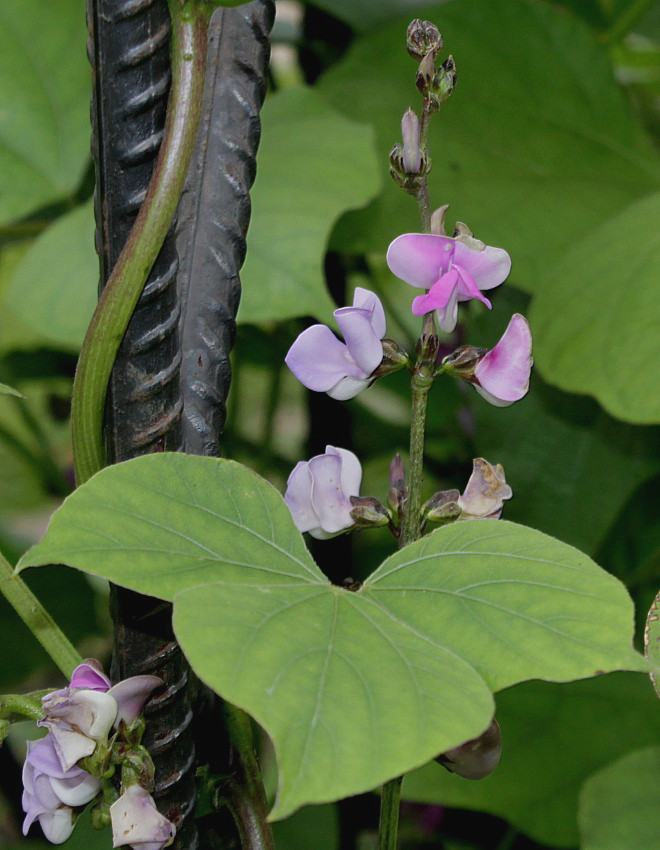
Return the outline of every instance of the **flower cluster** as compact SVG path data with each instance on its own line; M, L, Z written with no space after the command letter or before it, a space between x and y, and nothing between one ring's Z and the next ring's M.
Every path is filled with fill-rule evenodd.
M53 843L61 843L67 839L74 827L77 808L93 800L101 789L100 775L105 768L112 745L111 735L134 724L148 696L162 681L159 677L147 675L131 677L113 686L95 659L88 659L74 669L68 687L50 693L42 698L43 717L37 723L48 730L45 737L28 745L23 774L24 792L22 802L26 815L23 825L23 835L27 833L33 822L38 820L47 839ZM134 845L149 850L160 850L172 837L172 828L169 821L156 812L151 818L146 841L137 839ZM139 806L133 802L136 791L125 801L126 794L134 786L130 785L110 809L114 832L117 818L124 818L127 807L137 810L134 819L143 823L140 828L144 836L143 799ZM117 825L114 847L134 843L120 836L134 834L125 832ZM80 766L80 760L98 756L100 768L96 772L91 762L84 762L91 772Z

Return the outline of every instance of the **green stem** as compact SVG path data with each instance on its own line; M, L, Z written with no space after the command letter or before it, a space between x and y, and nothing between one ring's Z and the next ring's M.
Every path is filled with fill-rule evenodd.
M100 298L82 347L74 382L72 405L72 432L76 480L80 485L102 468L105 462L102 429L106 391L118 349L147 278L166 236L179 200L194 145L201 105L205 66L207 27L212 5L194 0L169 0L172 23L171 47L172 63L172 82L163 139L146 196L134 225Z
M427 233L431 233L431 210L427 179L426 174L420 181L416 197L423 232ZM425 97L423 104L420 125L420 149L424 157L428 160L428 136L430 115L428 101Z
M399 541L399 549L419 538L420 512L422 501L423 463L426 415L428 394L432 381L415 373L411 380L412 400L409 469L408 496L402 523Z
M600 38L605 44L610 45L617 42L627 34L636 22L656 0L634 0L623 8L620 14L612 23L608 29L601 33Z
M0 695L0 718L8 718L13 715L18 715L33 720L38 720L42 718L44 713L40 700L34 699L27 695L10 694Z
M69 678L73 669L81 663L82 659L77 651L36 597L21 578L14 572L10 563L0 553L0 590L64 675Z
M403 776L391 780L383 786L381 800L379 830L378 850L397 850L397 840L401 787Z
M271 827L267 819L268 813L268 804L255 748L254 737L250 719L243 711L229 703L224 703L226 723L233 750L234 763L232 765L234 771L230 784L228 804L240 835L242 850L274 850L275 846Z

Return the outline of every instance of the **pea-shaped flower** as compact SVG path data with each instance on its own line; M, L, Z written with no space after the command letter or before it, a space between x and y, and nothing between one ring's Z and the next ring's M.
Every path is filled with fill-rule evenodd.
M500 285L509 274L511 263L508 253L503 249L487 246L470 236L455 238L432 234L408 233L398 237L390 244L387 254L387 263L393 274L412 286L428 290L426 294L418 296L412 301L412 314L420 316L435 310L440 329L446 332L453 331L457 323L458 303L472 299L478 299L490 308L492 304L481 292Z
M333 314L344 338L344 343L337 339L329 327L319 324L312 326L299 335L287 353L285 361L290 370L303 385L314 391L325 392L331 397L340 401L352 398L371 383L370 376L383 360L382 339L385 333L386 325L384 312L381 302L375 294L358 286L355 290L353 305L335 310Z
M159 813L151 795L139 785L133 784L124 790L122 794L110 807L110 814L113 836L113 848L130 845L136 850L161 850L172 842L175 834L175 827L169 820Z
M52 734L48 734L43 738L35 742L28 742L26 759L23 769L23 780L24 790L21 804L26 814L23 824L23 834L26 835L32 823L38 819L46 838L51 842L57 844L64 842L72 832L75 821L73 807L82 806L94 798L100 789L100 781L78 766L63 769Z
M360 462L352 452L344 449L327 446L326 453L298 463L288 478L285 499L297 527L302 532L308 532L317 539L328 539L354 526L354 520L351 514L353 507L349 497L359 495L362 472Z

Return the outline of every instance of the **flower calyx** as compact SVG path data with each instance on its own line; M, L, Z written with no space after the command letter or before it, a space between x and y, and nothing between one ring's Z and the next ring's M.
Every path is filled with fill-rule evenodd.
M394 340L388 339L381 340L383 353L383 358L381 362L371 374L368 378L373 379L379 378L399 370L409 365L409 356Z
M442 62L438 68L435 64L435 55L434 51L430 51L421 59L416 76L416 87L425 99L426 107L431 114L437 111L442 104L446 102L451 95L455 86L457 75L455 61L451 55Z
M391 520L391 516L385 507L376 499L372 497L366 497L350 496L349 500L352 506L351 514L356 529L365 529L385 526L389 524Z
M422 507L421 512L422 528L429 521L440 524L446 524L457 520L460 516L462 511L459 503L460 495L459 491L455 489L444 491L439 491L432 495Z

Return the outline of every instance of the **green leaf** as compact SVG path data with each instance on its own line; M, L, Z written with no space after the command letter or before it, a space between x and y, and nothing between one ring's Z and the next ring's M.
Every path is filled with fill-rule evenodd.
M5 384L0 383L0 394L12 395L16 397L23 398L23 395L13 388Z
M658 850L660 843L660 745L630 753L593 776L585 783L580 796L579 820L581 837L581 850L621 850L625 848L643 848L647 850Z
M71 195L81 180L89 155L89 70L85 49L85 20L79 0L3 0L0 11L0 225L25 215L38 208Z
M657 329L660 323L660 308L657 296L657 270L660 265L660 236L657 225L660 214L660 196L659 192L632 205L607 221L592 233L574 244L556 263L542 284L533 302L530 318L537 366L548 381L570 392L582 392L594 395L606 410L617 418L636 423L660 423L660 399L657 389L660 379L660 361L657 355Z
M174 600L174 627L179 640L196 673L224 698L249 712L272 737L278 759L280 783L272 818L282 818L306 803L325 802L366 790L477 734L488 724L492 711L491 691L527 678L570 679L618 668L648 669L631 647L632 606L623 586L575 549L532 530L499 521L465 522L440 530L388 558L357 593L330 584L312 561L281 497L270 485L236 462L160 453L104 469L71 496L53 517L45 538L21 559L20 568L52 562L66 563L142 592Z
M505 517L553 535L593 555L598 549L617 517L636 488L659 468L651 447L652 437L640 427L621 423L607 415L593 400L566 395L545 385L536 374L532 380L530 392L523 401L504 410L492 407L475 395L474 408L477 422L476 449L481 456L503 465L508 483L513 487L514 497L505 507Z
M38 237L15 268L6 296L6 302L13 314L32 330L51 343L75 350L80 347L97 301L98 260L94 248L94 223L92 202L89 203L60 218Z
M580 789L589 776L631 750L656 743L660 736L660 712L648 680L640 675L617 673L560 685L540 682L525 683L497 695L497 718L502 730L503 746L501 762L492 775L477 782L450 774L434 762L406 777L403 790L406 799L489 812L507 819L519 829L544 845L573 848L578 842L577 814ZM642 844L621 842L615 850L647 847Z
M423 16L440 24L446 52L454 55L458 70L457 90L431 122L430 139L433 167L430 178L431 204L450 203L449 220L464 220L486 243L507 248L513 258L512 282L532 292L540 287L540 276L555 266L555 254L609 217L612 211L653 191L660 183L660 162L615 83L607 52L580 21L549 3L513 0L501 4L486 0L462 0L425 8ZM318 90L350 118L373 124L383 170L393 143L400 140L400 118L407 107L421 108L414 86L415 67L405 49L406 18L359 40L345 59L321 79ZM344 250L384 252L389 240L405 231L419 229L416 204L389 180L379 198L362 212L344 216L336 229L332 244Z
M653 671L650 675L657 694L660 698L660 593L659 591L654 600L648 613L644 639L645 647L645 654L652 666Z
M268 99L262 113L263 131L257 176L252 194L252 219L248 239L248 254L242 274L243 292L238 319L242 322L256 322L312 314L326 321L335 307L326 291L322 264L329 233L340 214L349 209L363 206L379 189L379 176L373 149L373 135L370 129L348 120L333 110L312 89L287 89Z

